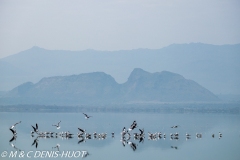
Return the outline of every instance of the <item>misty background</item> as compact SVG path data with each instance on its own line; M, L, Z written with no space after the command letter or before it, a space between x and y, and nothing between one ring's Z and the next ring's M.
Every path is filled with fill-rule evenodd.
M239 61L240 57L240 44L232 45L220 45L222 46L197 43L192 43L190 44L174 44L164 48L155 50L147 49L125 50L115 51L99 51L93 50L75 51L53 50L48 50L37 47L33 47L27 50L5 58L0 59L0 72L1 76L0 81L1 83L0 90L5 91L10 90L19 85L25 82L31 82L36 83L45 77L58 76L77 75L82 73L97 72L104 72L110 75L115 79L117 83L123 83L127 81L130 74L134 68L141 68L149 72L155 72L168 71L180 74L187 79L190 79L195 81L215 94L240 94L240 65Z
M179 44L186 43L202 43L218 45L240 43L240 0L196 0L192 1L188 0L109 0L73 0L69 1L61 0L23 0L19 1L13 0L0 0L0 58L23 51L34 46L38 46L50 50L69 50L76 51L90 49L106 51L128 50L141 48L158 49L168 46L175 43Z
M193 80L218 96L225 95L240 95L239 47L240 39L240 12L239 8L240 2L236 0L211 1L203 0L190 1L186 0L134 0L130 1L122 0L107 0L99 1L95 0L83 1L85 0L67 2L62 0L56 1L38 0L34 1L28 0L19 1L11 0L1 0L0 5L0 89L1 95L26 82L38 83L43 77L75 75L100 71L110 75L120 84L125 83L134 68L140 68L151 73L155 72L168 71L182 75L184 78Z

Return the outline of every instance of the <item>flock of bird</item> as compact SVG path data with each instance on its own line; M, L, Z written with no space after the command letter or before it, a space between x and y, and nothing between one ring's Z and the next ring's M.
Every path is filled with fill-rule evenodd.
M121 132L120 131L122 146L123 144L124 148L127 143L133 150L134 152L137 148L137 144L130 140L132 136L134 140L136 140L140 142L138 143L143 143L145 138L145 134L144 129L139 128L139 132L132 133L134 129L138 128L137 122L136 123L135 119L128 129L124 126ZM32 146L38 147L39 138L55 138L62 137L60 138L70 139L74 137L74 134L68 131L63 132L63 131L59 132L41 131L39 130L37 122L35 125L31 125L33 131L30 132L32 137L35 137L35 135L37 135L33 142ZM96 133L98 132L90 133L86 132L86 130L81 128L77 128L79 132L75 135L78 137L78 144L85 142L90 139L94 139L103 140L107 138L107 133ZM148 140L153 140L166 139L167 135L164 133L160 132L156 132L154 133L148 132ZM19 150L12 142L16 140L17 136L16 125L17 125L22 122L20 121L10 127L9 130L12 132L13 136L9 141L11 146L17 150ZM175 133L170 133L170 140L178 140L179 138L179 133L177 132ZM60 121L56 124L51 125L57 128L55 129L60 129L61 127L60 125L61 121ZM187 133L185 134L186 140L191 139L191 135ZM59 143L51 149L56 149L59 151L60 147ZM196 133L196 138L202 138L202 134L200 133ZM88 119L93 116L88 115L84 113L85 119ZM110 137L114 138L115 134L116 133L112 132ZM171 128L177 128L180 126L178 125L173 125L175 126L171 126ZM219 132L219 139L222 138L222 134L223 133ZM171 148L177 149L177 147L175 146L171 146ZM212 138L214 138L216 134L212 134ZM89 155L88 151L86 155Z

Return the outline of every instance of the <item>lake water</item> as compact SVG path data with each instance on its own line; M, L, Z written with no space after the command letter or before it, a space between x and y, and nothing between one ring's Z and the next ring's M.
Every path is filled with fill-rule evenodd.
M225 159L240 160L240 117L239 113L234 114L226 113L136 113L90 112L86 114L93 116L86 121L82 113L41 113L7 112L0 112L0 159L17 159L14 157L22 157L21 159L82 159L81 154L90 153L85 158L90 160L103 159L113 159L117 160L128 159L193 159L195 160L210 159L227 160ZM124 146L122 142L120 133L124 127L129 128L135 119L139 126L130 133L140 132L138 130L144 128L145 134L145 138L140 142L131 137ZM41 131L63 132L68 131L74 134L73 138L68 138L56 137L49 138L39 137L38 139L36 133L33 138L30 133L33 130L31 126L35 124L38 123L39 129ZM77 137L78 127L85 129L89 133L97 132L98 133L107 133L106 139L90 139L86 139L85 142L79 142L83 139ZM166 134L166 138L156 139L152 140L148 138L148 132L154 133L161 132ZM12 138L12 134L8 127L19 121L22 122L16 126L17 134L17 138L9 143ZM170 133L179 133L179 139L171 139ZM52 124L55 124L61 120L60 129L56 129ZM196 133L201 133L203 138L196 138ZM136 144L136 149L131 148L130 142ZM191 139L186 139L186 132L191 135ZM37 137L38 145L36 149L36 143L32 145ZM178 128L170 128L174 125L179 125ZM58 144L60 145L59 150L54 147ZM47 151L50 154L50 158L45 154ZM219 139L219 132L223 134ZM115 131L115 136L110 135ZM212 134L216 134L213 139ZM12 154L17 151L16 155Z

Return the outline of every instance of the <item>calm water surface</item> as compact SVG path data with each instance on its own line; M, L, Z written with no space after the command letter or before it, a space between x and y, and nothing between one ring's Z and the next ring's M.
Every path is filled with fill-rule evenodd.
M59 143L59 153L70 151L86 151L90 154L85 159L120 159L118 160L127 159L199 159L238 160L240 159L240 118L239 114L195 113L190 114L162 113L87 113L93 117L86 121L82 113L46 113L0 112L0 153L7 151L8 155L4 158L1 155L0 159L15 159L9 157L9 153L15 151L27 153L33 150L30 154L31 158L27 158L26 155L20 159L49 159L51 158L33 158L36 151L58 151L54 147ZM145 132L145 136L144 141L134 140L133 136L127 141L136 144L136 150L132 149L129 144L123 145L121 141L121 137L120 133L125 125L128 129L134 120L137 121L138 127L132 131L132 133L139 132L139 128L144 128ZM74 134L73 138L68 139L59 137L57 138L38 138L38 146L32 145L37 136L32 137L30 133L32 129L31 125L34 125L38 123L40 131L51 131L53 132L68 131ZM82 143L77 143L81 140L75 135L78 133L78 127L85 129L89 133L97 132L98 133L107 133L107 139L89 139ZM166 139L149 140L147 132L159 132L166 133ZM21 120L23 122L16 126L17 134L17 138L11 142L12 134L8 127ZM179 132L179 140L172 140L169 133L175 133ZM61 128L57 130L52 124L55 124L61 120L60 124ZM195 133L202 133L202 138L196 138ZM186 132L191 135L191 139L186 139ZM60 156L53 159L68 159ZM179 125L179 128L170 128L174 125ZM116 132L113 139L111 135L112 132ZM82 157L75 158L73 157L69 159L82 159ZM219 139L219 131L223 136ZM213 139L212 134L216 134Z

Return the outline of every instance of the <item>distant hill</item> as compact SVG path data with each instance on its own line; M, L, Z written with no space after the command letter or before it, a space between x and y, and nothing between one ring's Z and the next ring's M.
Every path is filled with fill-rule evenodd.
M147 72L139 68L134 69L126 82L122 84L118 84L113 77L105 73L101 72L86 73L77 75L65 76L60 76L44 78L35 84L28 82L18 86L1 97L0 102L3 104L24 104L65 105L97 104L135 103L148 102L201 102L218 101L219 99L212 93L192 80L187 80L181 75L165 71L153 73Z
M27 81L30 81L36 83L41 80L42 77L64 76L82 73L97 72L103 72L112 75L118 83L124 83L126 82L130 72L135 68L143 68L151 72L156 72L165 70L181 74L188 79L192 79L208 89L215 94L240 94L240 44L230 45L214 45L198 43L191 43L189 44L175 44L159 49L139 49L131 50L109 51L101 51L91 50L77 51L55 50L47 50L36 46L29 49L7 57L0 59L0 91L8 91L21 84Z
M150 101L177 102L210 101L216 101L219 99L215 95L208 90L191 80L187 80L182 76L178 74L173 73L166 71L151 73L145 71L141 69L134 69L129 78L127 82L122 85L123 100L128 101Z

